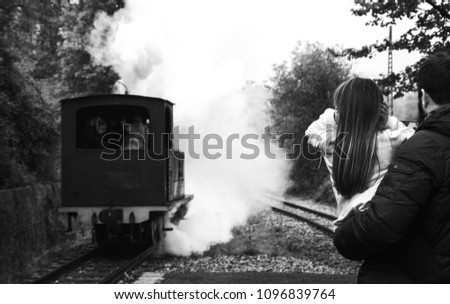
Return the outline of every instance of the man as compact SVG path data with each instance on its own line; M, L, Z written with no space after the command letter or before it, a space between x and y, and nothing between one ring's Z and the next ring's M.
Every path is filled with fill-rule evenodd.
M364 260L358 275L358 283L399 283L418 282L405 274L398 257L392 257L410 238L419 237L424 239L423 246L402 251L406 260L418 254L417 262L421 263L420 250L431 252L441 283L450 283L450 56L446 54L437 54L424 61L418 73L419 100L426 116L415 134L400 147L375 195L362 212L355 210L355 215L337 229L334 238L334 243L337 249L344 257L354 260Z

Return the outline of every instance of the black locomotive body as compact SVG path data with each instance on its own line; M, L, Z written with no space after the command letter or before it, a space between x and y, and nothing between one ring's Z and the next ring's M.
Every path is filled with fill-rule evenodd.
M162 99L129 95L103 95L61 100L62 150L62 201L60 211L69 214L69 218L76 216L77 222L93 224L96 241L100 243L113 235L125 235L131 238L154 243L161 238L163 229L174 215L183 216L192 197L184 194L184 153L173 148L171 136L173 129L173 103Z

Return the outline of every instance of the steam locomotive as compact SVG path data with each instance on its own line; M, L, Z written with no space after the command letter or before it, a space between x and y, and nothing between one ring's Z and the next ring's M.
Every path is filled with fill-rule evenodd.
M173 103L163 99L129 95L102 95L61 100L62 155L61 166L61 206L59 211L67 214L70 228L73 219L82 224L92 225L93 237L99 245L111 237L119 236L154 244L163 237L163 231L168 230L169 221L175 222L184 216L193 197L184 193L184 153L173 147L172 137L173 127Z

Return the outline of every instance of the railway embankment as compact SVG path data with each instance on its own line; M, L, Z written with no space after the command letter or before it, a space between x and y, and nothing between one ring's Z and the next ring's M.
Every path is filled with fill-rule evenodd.
M57 182L53 184L42 184L19 188L0 190L0 283L10 283L19 274L31 272L34 266L44 259L50 259L52 252L84 237L84 231L75 228L73 233L67 233L67 218L57 212L61 202L60 192L60 186Z

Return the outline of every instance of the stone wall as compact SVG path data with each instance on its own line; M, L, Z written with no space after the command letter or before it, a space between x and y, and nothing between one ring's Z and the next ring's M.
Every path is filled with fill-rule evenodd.
M67 217L58 213L58 208L61 200L60 189L60 184L50 184L46 185L38 185L21 188L2 190L0 192L0 283L10 283L21 274L26 274L32 271L38 260L53 250L74 242L83 237L78 233L67 233Z

